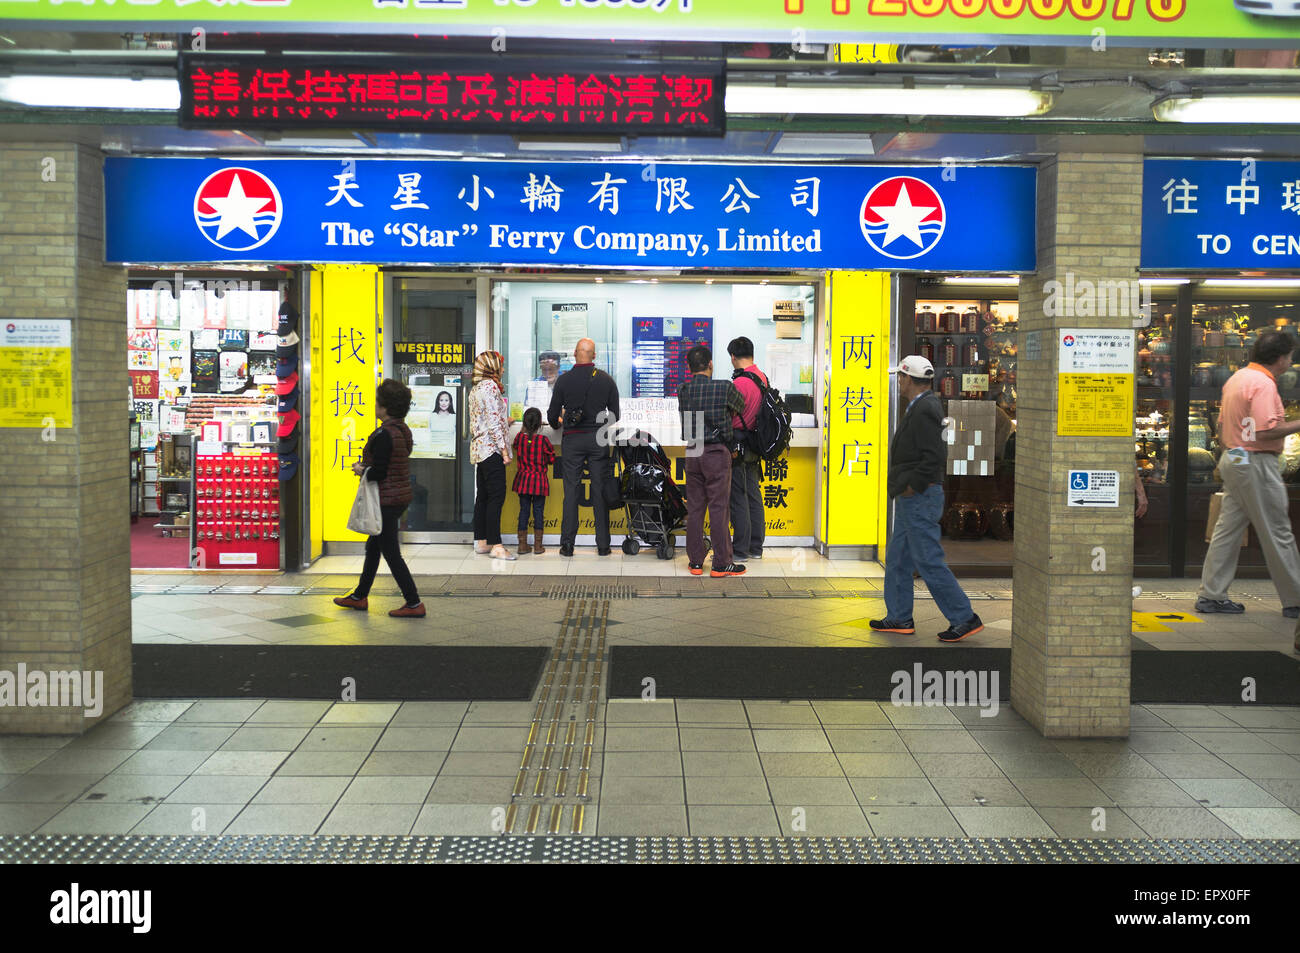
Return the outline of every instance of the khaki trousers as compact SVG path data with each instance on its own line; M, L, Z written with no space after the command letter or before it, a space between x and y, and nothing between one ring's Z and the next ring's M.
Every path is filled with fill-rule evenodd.
M1241 537L1248 524L1253 526L1261 544L1269 572L1284 608L1300 605L1300 555L1291 526L1286 488L1282 480L1279 456L1252 452L1247 454L1248 464L1239 466L1232 463L1225 453L1219 467L1225 498L1205 559L1199 596L1216 601L1225 600L1237 567Z

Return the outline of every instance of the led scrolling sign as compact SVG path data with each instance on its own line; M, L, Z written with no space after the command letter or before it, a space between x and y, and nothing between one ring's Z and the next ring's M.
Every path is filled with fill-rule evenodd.
M599 61L533 62L482 58L352 60L258 57L250 58L189 55L180 60L181 126L196 128L328 128L439 132L452 131L548 134L722 136L725 123L723 64L719 63L664 64Z

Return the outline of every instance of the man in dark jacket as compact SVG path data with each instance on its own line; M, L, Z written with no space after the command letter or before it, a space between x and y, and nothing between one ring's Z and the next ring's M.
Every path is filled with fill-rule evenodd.
M686 354L691 378L679 387L678 398L686 450L685 472L686 478L688 568L692 575L702 575L707 549L703 529L706 508L709 518L713 557L710 575L714 578L743 575L747 567L734 561L729 529L733 430L732 419L743 413L745 406L741 393L730 380L713 380L712 352L705 345L695 345Z
M585 337L577 343L574 354L575 366L559 377L555 384L547 416L549 425L555 430L564 429L560 451L564 485L560 554L566 557L573 556L579 520L578 511L581 475L585 466L590 475L590 498L594 515L598 553L603 557L611 553L609 515L603 492L604 482L610 478L610 446L599 443L598 434L607 419L617 420L619 411L619 392L613 377L595 367L595 342Z
M902 413L889 452L887 485L889 497L895 501L894 527L887 546L885 588L886 618L868 622L874 631L913 634L913 571L918 572L950 625L938 638L953 643L981 630L984 626L944 560L939 528L944 501L942 484L947 455L943 434L943 408L932 388L934 369L929 360L918 356L908 356L888 372L897 374Z

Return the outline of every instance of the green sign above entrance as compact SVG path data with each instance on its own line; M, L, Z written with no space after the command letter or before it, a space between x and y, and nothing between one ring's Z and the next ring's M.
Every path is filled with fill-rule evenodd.
M1300 36L1300 14L1292 0L241 0L136 0L126 3L109 0L0 0L0 28L51 28L192 32L196 29L238 29L290 32L437 33L497 37L501 35L679 40L817 42L844 41L893 42L993 42L1093 44L1101 37L1115 45L1286 46Z

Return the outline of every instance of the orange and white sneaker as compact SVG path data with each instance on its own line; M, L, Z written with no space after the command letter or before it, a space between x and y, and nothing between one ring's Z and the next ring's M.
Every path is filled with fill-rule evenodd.
M426 616L426 609L422 602L414 606L403 605L397 609L391 610L388 614L392 617L405 617L422 618Z

